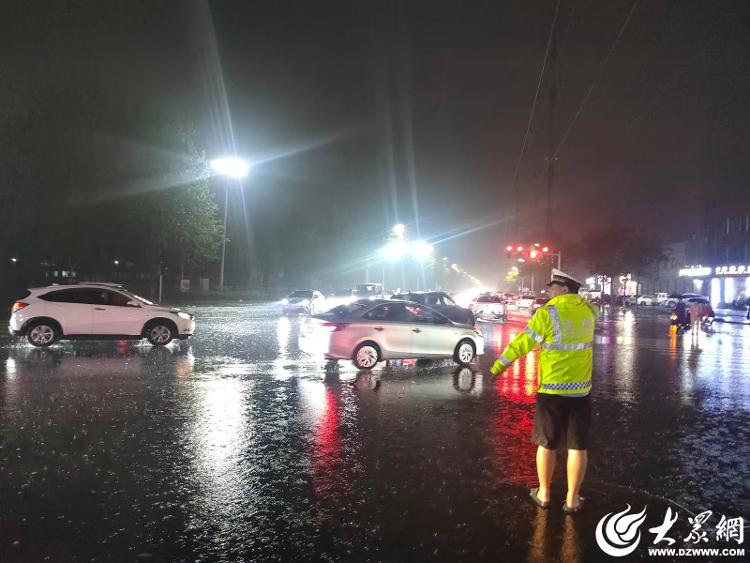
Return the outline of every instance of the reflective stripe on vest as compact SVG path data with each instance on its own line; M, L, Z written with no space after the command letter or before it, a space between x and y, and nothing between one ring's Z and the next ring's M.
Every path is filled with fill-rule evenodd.
M554 343L561 344L562 338L559 315L554 304L547 307L553 323L554 337Z
M566 344L542 344L542 349L553 350L561 350L565 351L589 349L593 347L593 342L586 342L588 343Z
M545 338L534 331L534 330L527 326L524 330L524 332L530 335L535 341L539 343L543 343L544 339Z
M542 349L552 350L571 351L588 349L593 347L593 342L570 344L564 344L562 341L562 335L560 318L555 306L551 304L548 308L553 325L554 334L553 343L542 344ZM589 307L595 320L596 316L593 314L593 310Z
M544 383L540 386L543 389L559 391L576 390L583 390L591 387L591 380L582 382L560 383Z

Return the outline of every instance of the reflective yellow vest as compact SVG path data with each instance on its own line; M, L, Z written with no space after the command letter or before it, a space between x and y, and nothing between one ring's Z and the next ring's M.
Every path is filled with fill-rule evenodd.
M546 304L538 309L524 330L510 342L497 362L506 368L514 361L541 345L539 360L538 392L559 395L588 393L592 386L592 351L595 323L599 312L597 307L589 303L576 294L563 294L552 299Z

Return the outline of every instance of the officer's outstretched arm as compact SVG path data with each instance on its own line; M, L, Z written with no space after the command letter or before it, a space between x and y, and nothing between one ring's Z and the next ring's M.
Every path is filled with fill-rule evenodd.
M500 357L493 365L490 370L493 375L497 375L506 369L515 360L527 354L541 344L547 336L550 329L551 321L547 309L539 309L532 318L525 329L510 342Z

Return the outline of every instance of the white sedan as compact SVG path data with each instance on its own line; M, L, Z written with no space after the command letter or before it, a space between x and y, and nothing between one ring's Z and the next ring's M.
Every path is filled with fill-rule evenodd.
M305 353L320 354L329 359L350 359L359 369L371 369L380 361L390 359L425 358L452 358L461 365L469 365L476 357L484 354L484 339L481 333L473 327L455 323L443 315L423 305L407 301L362 300L337 307L326 313L314 316L300 326L299 347Z
M653 295L644 295L637 296L637 305L642 306L653 306L658 304L658 299Z

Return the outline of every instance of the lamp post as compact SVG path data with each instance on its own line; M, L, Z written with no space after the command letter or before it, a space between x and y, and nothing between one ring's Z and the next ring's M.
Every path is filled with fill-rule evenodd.
M246 177L250 169L250 163L240 158L234 157L224 157L210 161L210 167L218 174L239 181ZM219 291L223 293L224 285L225 255L227 238L226 233L227 227L229 186L227 182L225 189L225 200L223 230L221 259L219 283Z

